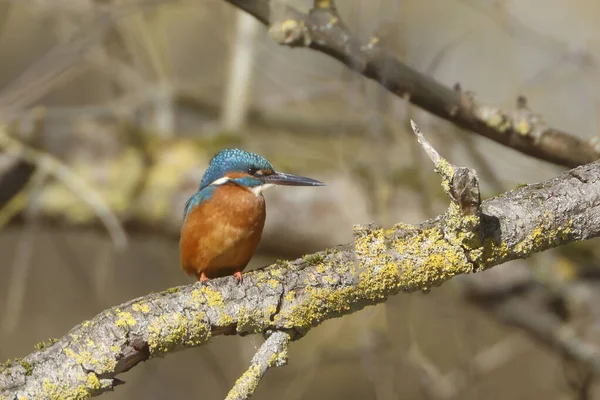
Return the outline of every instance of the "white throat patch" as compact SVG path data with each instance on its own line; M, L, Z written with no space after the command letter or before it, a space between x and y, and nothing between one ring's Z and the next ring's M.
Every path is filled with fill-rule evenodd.
M252 192L255 196L257 196L261 195L263 191L275 185L273 184L264 184L259 186L251 187L247 187L248 190ZM212 182L209 186L220 186L232 180L228 177L222 177Z
M265 190L275 185L272 184L264 184L262 185L250 188L249 189L255 196L259 196Z

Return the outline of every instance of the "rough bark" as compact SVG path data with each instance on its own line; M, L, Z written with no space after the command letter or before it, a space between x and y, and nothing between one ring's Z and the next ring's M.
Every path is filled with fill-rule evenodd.
M478 272L513 259L523 258L550 248L600 235L600 161L576 168L546 182L524 186L480 203L476 173L449 164L420 136L421 141L443 179L442 185L453 201L445 214L417 225L398 224L390 229L373 226L356 226L354 243L307 256L293 261L282 261L246 275L242 284L236 284L233 278L216 279L207 285L192 284L138 298L106 311L74 328L57 342L22 359L10 361L0 371L0 399L26 398L84 398L101 394L121 383L117 376L140 362L178 350L201 345L218 335L267 334L280 331L297 340L325 320L356 312L364 307L384 302L391 295L419 290L427 291L457 275ZM596 373L600 373L600 362L588 354L582 361ZM257 381L263 374L253 374Z

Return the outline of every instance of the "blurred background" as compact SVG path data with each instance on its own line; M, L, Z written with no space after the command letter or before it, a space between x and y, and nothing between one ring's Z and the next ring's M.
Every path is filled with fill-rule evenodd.
M277 169L326 181L327 188L279 188L266 192L268 216L263 239L252 268L352 241L352 224L375 223L391 227L395 222L417 223L442 213L448 205L431 164L420 151L407 122L413 117L434 146L451 162L477 169L485 198L521 185L547 179L564 170L465 132L392 95L326 56L310 50L282 48L274 43L263 26L220 0L0 0L0 359L27 355L36 342L63 335L74 325L124 301L192 281L179 269L178 238L184 203L195 190L212 154L225 147L240 147L266 156ZM455 279L430 292L398 295L382 305L322 324L291 346L289 366L268 372L254 396L260 399L600 399L592 374L577 361L561 356L560 346L548 346L557 334L595 349L600 338L599 249L597 240L551 251L472 276ZM511 110L520 94L551 125L587 139L597 138L600 101L600 3L596 0L344 0L337 5L343 19L360 39L378 35L381 44L410 66L450 86L458 82L486 102ZM217 337L208 345L141 364L120 378L128 382L104 399L223 399L262 342L262 337ZM307 11L310 0L284 0L294 7Z

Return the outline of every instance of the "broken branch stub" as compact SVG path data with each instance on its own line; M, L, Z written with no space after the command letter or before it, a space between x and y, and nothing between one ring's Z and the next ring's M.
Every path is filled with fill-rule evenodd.
M413 120L410 120L411 126L422 148L434 164L436 172L442 176L442 186L450 198L459 208L463 215L474 215L478 212L481 202L478 177L476 171L465 167L459 167L450 163L439 154L431 144L424 136L419 128Z

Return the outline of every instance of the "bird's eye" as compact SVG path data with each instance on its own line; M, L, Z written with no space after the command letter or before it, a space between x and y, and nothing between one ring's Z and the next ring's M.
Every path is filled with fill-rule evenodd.
M259 168L253 167L249 167L247 171L249 175L255 175L257 173L258 169Z

